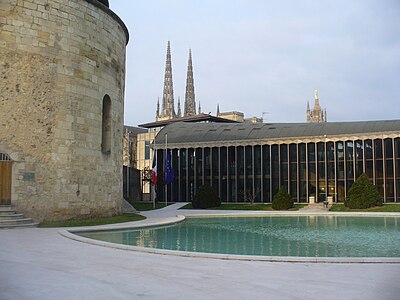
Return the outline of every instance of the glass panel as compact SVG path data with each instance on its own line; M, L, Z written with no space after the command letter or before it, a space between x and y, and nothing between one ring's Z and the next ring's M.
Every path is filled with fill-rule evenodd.
M373 159L373 153L372 140L366 140L364 141L365 149L365 157L368 161L368 159Z
M400 138L396 138L395 141L395 155L398 160L400 157Z
M300 176L299 180L299 184L300 202L307 202L307 187L306 166L306 144L302 143L298 145L299 157L299 164L300 162L299 169L299 176Z
M318 202L321 202L326 200L326 190L325 171L325 167L326 169L325 162L325 144L321 142L317 144L317 150L318 166L318 170L317 175L318 173Z
M261 164L261 146L257 145L258 146L254 146L254 165L255 171L254 169L255 179L255 192L254 190L255 196L255 201L257 202L261 202L261 195L262 183Z
M229 185L228 194L228 201L232 202L236 202L237 201L236 194L236 160L235 147L229 147L228 150L228 187Z
M180 201L187 201L186 195L187 187L187 175L186 170L187 172L186 163L187 153L186 149L181 149L179 150L180 168L180 173L181 177L180 184Z
M386 139L384 140L385 146L385 158L393 158L393 148L392 139Z
M196 191L203 183L203 167L202 162L203 164L203 157L202 159L203 153L203 149L201 148L196 148L196 154L195 159L196 163L195 167L196 171Z
M206 147L208 148L204 148L204 184L212 185L211 184L211 153L210 148Z
M246 182L245 189L245 201L252 201L253 193L253 147L251 146L246 146L245 149L245 178Z
M227 174L228 176L227 169L227 148L225 147L221 147L220 150L220 166L221 186L221 201L226 202L228 201L227 196Z
M345 199L345 180L344 182L345 177L344 170L345 170L344 161L344 143L342 142L336 142L336 153L337 173L337 189L336 187L337 193L337 201L342 203Z
M381 159L383 158L382 145L382 140L378 139L376 140L374 140L375 159Z
M217 193L219 196L219 152L218 148L214 147L212 149L212 186L213 188Z
M365 165L366 169L365 172L370 179L373 179L373 160L367 160Z
M268 145L264 145L263 147L262 145L263 157L263 197L262 201L265 202L271 202L270 195L270 146Z
M391 179L386 179L386 202L394 202L394 180L393 178Z
M316 190L317 186L316 185L316 169L315 156L316 158L315 151L315 144L313 143L308 143L307 147L308 149L308 188L309 196L317 197Z
M355 161L356 167L355 165L356 171L355 177L358 178L363 172L363 146L362 141L358 140L355 142L355 146L356 156Z
M188 149L188 153L189 157L188 161L189 165L188 171L189 177L188 175L189 183L189 199L186 201L192 201L194 196L194 165L195 161L194 150L195 149L192 148Z
M179 154L178 156L179 150L177 149L173 149L172 152L171 162L174 175L175 178L172 183L172 193L171 197L172 201L176 201L176 202L180 201L179 196L180 196L179 191Z
M278 145L272 145L271 148L271 171L272 179L271 177L272 183L272 199L279 190L280 186L279 177L279 156L278 152L279 150Z
M145 158L146 160L150 159L150 141L145 141Z
M237 181L238 201L239 202L243 202L244 200L244 149L242 146L238 146L240 147L237 147L237 158L238 172L237 177L238 175Z

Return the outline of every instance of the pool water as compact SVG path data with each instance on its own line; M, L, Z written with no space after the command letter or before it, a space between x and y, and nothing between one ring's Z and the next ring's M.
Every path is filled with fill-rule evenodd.
M108 242L145 247L182 251L245 255L277 256L318 257L400 257L400 218L394 217L363 217L329 216L270 216L268 217L224 217L188 218L184 221L173 225L135 229L129 229L83 232L75 233L81 236Z

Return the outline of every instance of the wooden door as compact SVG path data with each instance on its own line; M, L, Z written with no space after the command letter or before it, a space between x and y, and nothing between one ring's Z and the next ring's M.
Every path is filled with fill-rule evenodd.
M11 190L12 170L12 162L10 161L0 161L0 205L10 205L11 203Z

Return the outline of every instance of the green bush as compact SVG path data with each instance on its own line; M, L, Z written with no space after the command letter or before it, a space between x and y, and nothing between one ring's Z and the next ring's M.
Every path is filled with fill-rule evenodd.
M285 187L281 187L281 188L277 194L274 197L272 204L272 208L275 210L287 210L293 207L294 206L294 202L292 197L287 192Z
M200 186L198 190L193 199L192 204L193 208L198 209L204 209L209 208L218 207L222 204L216 192L212 188L211 186L207 185L202 185L204 186Z
M382 205L382 198L377 189L373 184L365 173L364 173L357 178L357 179L352 185L350 189L347 197L344 203L346 207L356 209L361 209L373 207L377 205Z

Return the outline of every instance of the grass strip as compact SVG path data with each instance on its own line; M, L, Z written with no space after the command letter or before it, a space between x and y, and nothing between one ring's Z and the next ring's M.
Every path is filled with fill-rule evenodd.
M138 203L133 203L133 206L136 210L141 211L146 211L163 208L166 207L165 202L162 202L156 203L156 205L155 209L153 203L141 202L136 202ZM168 203L168 205L171 205L173 203Z
M60 221L47 221L40 223L38 227L42 228L65 227L93 226L120 223L144 220L145 218L144 216L132 213L124 213L124 214L112 217L101 218L85 219L76 219Z
M400 204L384 204L381 206L376 206L371 208L363 209L351 209L347 207L343 204L333 204L329 211L340 212L400 212Z
M272 204L244 204L228 203L224 203L219 207L211 208L209 209L216 210L243 210L262 211L272 211ZM297 211L307 205L304 204L295 204L293 208L289 209L291 211ZM180 208L183 209L193 209L192 204L190 203Z

